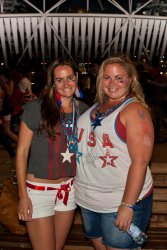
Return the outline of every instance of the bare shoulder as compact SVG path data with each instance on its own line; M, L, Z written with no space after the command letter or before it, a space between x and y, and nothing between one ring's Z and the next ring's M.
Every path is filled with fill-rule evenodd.
M141 111L150 113L149 108L147 107L142 103L138 101L133 101L135 102L132 102L126 105L125 107L121 112L121 113L130 114L136 113L136 111Z
M148 108L143 104L140 102L134 101L136 102L132 102L127 105L126 106L120 113L121 121L125 124L127 120L135 121L136 119L136 121L142 119L142 120L145 119L149 119L151 122L151 116L149 108Z

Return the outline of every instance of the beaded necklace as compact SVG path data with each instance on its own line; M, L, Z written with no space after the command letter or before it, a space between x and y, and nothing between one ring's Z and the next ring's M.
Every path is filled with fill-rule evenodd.
M67 118L63 116L61 112L60 118L62 126L65 136L65 141L67 142L67 146L70 152L76 153L78 148L77 143L77 137L76 124L78 116L78 109L74 98L73 97L72 106L73 108L72 113L72 117L69 119L65 119Z
M91 126L93 126L93 131L97 126L101 126L101 121L105 118L112 113L127 100L129 97L126 98L122 101L116 105L115 105L108 109L104 112L100 112L100 108L103 106L98 104L96 108L95 114L95 118L92 123Z

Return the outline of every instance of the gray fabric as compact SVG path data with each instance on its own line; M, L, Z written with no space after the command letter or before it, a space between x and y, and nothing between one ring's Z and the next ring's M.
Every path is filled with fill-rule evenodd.
M48 138L46 132L44 131L41 133L38 132L39 125L41 116L41 102L43 102L39 99L36 99L30 103L26 104L23 114L21 116L21 120L25 122L29 129L33 131L33 137L30 152L30 154L28 166L28 173L35 174L33 175L37 178L44 178L48 179ZM85 104L80 102L78 107L80 116L87 108L89 107ZM67 176L73 176L74 172L74 171L71 166L65 166L66 168ZM60 142L64 141L64 134L63 136L60 129L60 136L59 140ZM56 171L54 173L54 179L60 178L65 176L57 176ZM64 164L69 165L69 161ZM55 144L56 146L56 141Z

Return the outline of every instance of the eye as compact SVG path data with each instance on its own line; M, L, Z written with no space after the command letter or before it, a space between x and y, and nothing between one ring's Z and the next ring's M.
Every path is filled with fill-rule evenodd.
M75 76L73 75L69 76L68 76L67 80L68 78L68 81L74 81L75 80Z
M124 82L122 77L120 76L115 76L115 80L121 83L123 83Z
M102 77L106 80L109 80L111 78L109 76L105 75Z
M122 81L123 80L122 77L118 76L115 76L115 79L118 81Z
M62 83L63 81L63 79L61 78L57 78L53 81L56 83Z

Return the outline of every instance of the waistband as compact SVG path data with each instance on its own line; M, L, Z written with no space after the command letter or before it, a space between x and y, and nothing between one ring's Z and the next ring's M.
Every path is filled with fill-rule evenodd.
M136 203L137 203L148 197L151 193L152 195L153 189L153 184L150 189L143 197L138 199Z
M66 205L67 205L69 194L70 190L71 192L71 187L73 184L73 178L71 181L71 179L69 180L65 182L64 181L62 185L61 183L59 184L52 184L50 187L49 184L45 185L47 184L36 185L35 183L33 184L27 181L26 182L26 187L30 188L31 189L42 191L46 191L57 190L57 194L55 200L55 204L58 198L59 200L63 199L63 203ZM53 187L55 186L60 186L58 187Z

